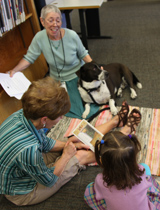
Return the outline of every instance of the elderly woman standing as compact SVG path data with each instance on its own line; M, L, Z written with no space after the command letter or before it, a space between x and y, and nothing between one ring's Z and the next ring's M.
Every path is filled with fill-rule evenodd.
M76 73L85 62L93 61L87 51L84 47L77 33L72 30L65 28L61 28L62 24L62 19L60 10L56 6L52 5L47 5L42 8L40 20L44 28L44 29L36 34L31 43L27 52L27 53L17 66L10 71L11 77L16 71L21 71L26 68L36 60L42 52L46 60L49 65L49 70L50 76L57 80L62 82L67 88L70 98L71 103L71 107L69 115L71 117L75 117L80 118L84 110L82 102L77 87L77 81L78 79ZM98 110L98 106L94 106L90 114L91 116L94 112Z

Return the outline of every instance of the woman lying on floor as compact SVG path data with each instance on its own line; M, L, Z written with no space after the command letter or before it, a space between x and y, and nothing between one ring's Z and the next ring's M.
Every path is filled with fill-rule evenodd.
M50 77L48 77L32 83L29 88L24 94L22 98L22 109L14 113L4 121L0 127L1 138L0 141L1 154L0 165L0 173L1 178L0 183L0 194L4 194L6 198L15 204L20 206L25 205L31 205L39 203L47 199L55 193L66 183L78 173L79 169L83 169L86 164L95 162L95 156L93 152L89 150L87 146L80 142L74 137L65 142L48 138L44 133L43 128L49 128L58 123L62 116L68 112L70 108L70 103L68 95L64 88L62 87ZM98 130L104 134L116 127L122 127L126 122L129 109L127 104L124 102L120 111L117 116L116 116L106 123L97 127ZM131 132L130 127L124 126L121 131L122 132L127 135ZM137 116L135 112L132 116L133 121ZM62 152L57 154L58 151Z

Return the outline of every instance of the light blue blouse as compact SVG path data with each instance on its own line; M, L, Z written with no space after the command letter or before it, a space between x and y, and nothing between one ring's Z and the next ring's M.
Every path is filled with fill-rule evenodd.
M56 79L56 80L65 81L69 81L75 78L76 78L76 76L75 72L79 70L80 68L84 63L83 59L87 54L88 56L88 50L86 50L81 41L77 33L72 30L65 28L65 32L64 37L60 40L57 41L49 40L45 29L37 33L34 37L28 49L27 53L24 57L28 62L33 63L38 57L42 52L46 60L49 65L50 72L50 76ZM60 77L59 79L58 72L59 70L60 74L59 72ZM58 49L54 48L58 46Z

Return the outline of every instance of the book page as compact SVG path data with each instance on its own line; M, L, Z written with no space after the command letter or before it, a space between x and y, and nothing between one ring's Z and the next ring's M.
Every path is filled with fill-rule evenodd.
M80 140L85 144L89 146L92 151L94 152L94 147L97 140L102 140L103 136L103 134L101 133L94 127L88 122L86 120L82 120L78 126L74 129L73 134Z
M10 75L5 73L0 73L0 83L3 88L9 96L14 97L15 97L20 100L25 91L27 90L31 83L25 76L23 73L19 72L15 73L12 78L11 76L10 78Z

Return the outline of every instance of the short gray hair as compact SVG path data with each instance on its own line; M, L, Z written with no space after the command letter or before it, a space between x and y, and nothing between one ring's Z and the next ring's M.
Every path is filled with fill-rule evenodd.
M61 19L62 19L62 15L60 10L59 9L59 8L52 4L49 4L45 6L41 9L41 13L40 17L43 19L45 19L48 13L53 12L54 12L59 14Z

